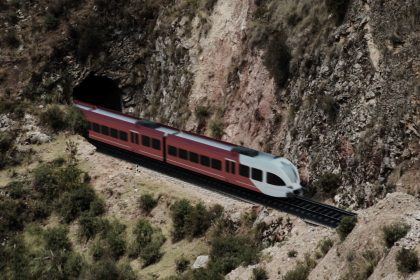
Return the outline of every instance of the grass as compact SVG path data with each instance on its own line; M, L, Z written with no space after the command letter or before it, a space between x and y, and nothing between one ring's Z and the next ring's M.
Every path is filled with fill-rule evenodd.
M347 261L349 262L349 271L342 276L341 280L366 280L371 276L375 269L378 263L381 258L379 253L376 251L367 249L357 255L352 251L352 255L347 257Z
M139 277L141 279L145 278L146 280L148 276L159 273L160 277L166 277L177 274L176 269L175 261L182 256L189 260L193 263L198 255L208 255L209 249L207 242L203 239L195 239L190 242L186 240L183 240L176 243L167 242L163 245L161 249L164 254L161 259L159 263L150 265L142 269L140 263L136 263L132 262L133 268Z

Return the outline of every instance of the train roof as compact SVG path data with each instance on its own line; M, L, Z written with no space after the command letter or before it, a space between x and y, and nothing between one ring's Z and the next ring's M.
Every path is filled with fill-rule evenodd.
M184 132L179 132L181 133L176 134L176 136L181 138L191 140L195 142L201 143L207 145L218 148L223 150L230 151L235 147L232 143L232 145L226 144L216 141L212 140L208 138L202 137Z
M106 116L136 125L141 125L164 133L167 135L173 135L181 138L186 139L207 145L227 151L236 152L243 155L251 157L257 160L272 160L278 158L270 154L262 152L248 148L239 146L225 142L212 139L208 137L171 128L152 121L140 119L135 117L131 117L120 113L111 111L93 106L91 107L81 104L79 102L75 104L78 108L92 112Z

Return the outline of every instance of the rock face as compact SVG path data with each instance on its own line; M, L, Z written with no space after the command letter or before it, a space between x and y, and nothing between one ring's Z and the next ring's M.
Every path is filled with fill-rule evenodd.
M42 100L70 100L73 88L91 74L110 78L121 88L124 111L179 127L219 137L225 140L287 157L298 166L303 181L310 186L326 173L340 174L341 182L336 202L342 206L354 208L370 206L395 188L419 196L418 187L409 182L405 170L413 173L408 177L418 176L420 123L419 118L419 25L418 6L415 0L382 0L350 1L342 20L335 20L342 11L331 10L323 1L257 1L229 0L187 1L100 1L77 1L66 9L56 28L45 24L49 6L33 1L23 4L6 4L0 16L5 19L0 27L1 34L9 34L0 54L0 93L8 92Z
M193 269L204 268L206 267L209 261L209 256L207 255L202 255L197 257L192 267Z

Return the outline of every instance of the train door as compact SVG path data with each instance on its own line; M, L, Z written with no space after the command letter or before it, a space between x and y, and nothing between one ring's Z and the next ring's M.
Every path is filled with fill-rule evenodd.
M236 162L232 160L225 158L225 162L224 163L225 167L224 172L225 170L225 177L228 182L234 183L235 181L235 177L237 170Z
M130 130L130 142L132 143L131 148L132 146L132 150L136 151L138 150L139 140L139 133L135 131Z

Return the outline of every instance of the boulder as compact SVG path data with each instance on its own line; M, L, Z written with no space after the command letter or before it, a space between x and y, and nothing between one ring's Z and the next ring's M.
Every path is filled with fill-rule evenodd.
M192 267L193 269L204 268L206 267L209 261L209 256L207 255L200 255L202 256L198 256L194 263Z
M35 131L36 132L31 132L27 134L27 141L31 144L41 144L46 143L51 141L51 137L41 132Z

